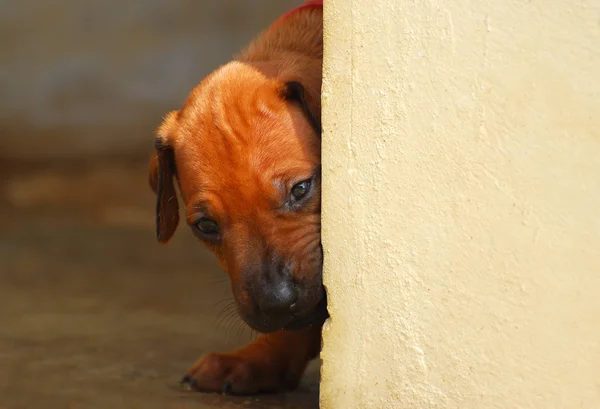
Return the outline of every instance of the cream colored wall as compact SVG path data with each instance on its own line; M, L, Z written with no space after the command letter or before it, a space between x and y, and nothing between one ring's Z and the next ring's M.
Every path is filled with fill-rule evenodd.
M388 0L353 1L327 0L325 14L324 148L323 241L326 253L325 277L332 317L325 327L322 375L322 407L328 409L377 408L411 409L528 408L600 408L600 2L596 0L529 1L457 0L402 1Z

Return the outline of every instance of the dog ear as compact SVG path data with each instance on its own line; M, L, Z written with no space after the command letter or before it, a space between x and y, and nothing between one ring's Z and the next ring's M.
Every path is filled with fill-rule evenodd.
M321 129L320 114L317 118L317 111L310 106L320 106L320 104L316 104L316 101L309 101L308 98L315 99L308 97L304 87L299 81L284 81L283 92L284 98L290 101L297 103L302 109L306 116L309 120L313 128L319 137L321 136Z
M156 194L158 189L159 167L158 152L154 152L151 156L149 164L149 184L153 192Z
M174 184L174 177L176 177L174 157L172 148L163 144L162 140L157 139L155 144L156 152L150 160L149 181L152 189L156 195L156 236L158 241L165 244L173 235L177 227L179 220L179 206Z
M156 236L158 241L165 244L173 235L177 227L179 220L179 206L173 178L177 177L173 149L160 137L155 140L155 147L156 151L150 159L149 170L149 182L152 189L156 195Z

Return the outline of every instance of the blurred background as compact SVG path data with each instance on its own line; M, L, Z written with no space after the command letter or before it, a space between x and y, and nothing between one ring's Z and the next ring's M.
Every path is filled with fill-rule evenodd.
M313 364L299 392L282 396L234 399L179 391L178 380L201 354L212 351L226 352L252 339L249 330L232 314L229 284L213 258L183 227L168 246L160 246L154 239L154 198L147 184L147 160L152 151L154 132L164 114L181 106L190 90L207 74L226 61L262 29L302 0L130 0L125 2L92 0L0 1L0 408L91 408L316 407L318 389L318 363Z

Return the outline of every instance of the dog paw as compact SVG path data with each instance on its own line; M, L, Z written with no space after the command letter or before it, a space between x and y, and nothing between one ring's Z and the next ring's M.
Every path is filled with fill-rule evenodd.
M214 392L235 395L245 395L275 392L294 389L297 385L301 374L293 374L287 373L285 366L271 360L258 357L237 356L233 354L221 354L211 353L198 360L188 371L180 383L189 390L195 390L203 392Z

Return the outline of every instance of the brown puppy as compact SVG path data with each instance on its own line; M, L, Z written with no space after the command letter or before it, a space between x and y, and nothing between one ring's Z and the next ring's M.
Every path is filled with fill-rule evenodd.
M197 361L184 377L184 383L199 390L243 394L279 391L296 387L309 361L317 356L320 350L321 325L327 316L325 292L322 283L322 251L320 239L320 143L322 40L322 1L312 1L282 17L256 39L233 61L220 68L203 80L192 92L181 110L169 113L159 129L156 144L157 151L150 163L150 183L157 195L157 236L160 242L167 242L175 231L179 218L175 179L185 206L186 221L194 233L217 257L229 277L240 315L250 326L263 334L252 343L230 354L210 354Z

